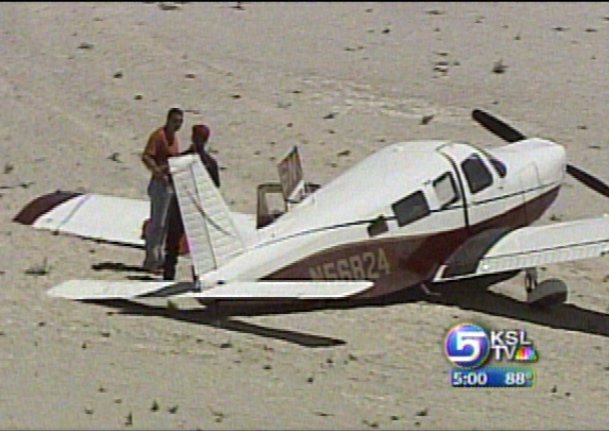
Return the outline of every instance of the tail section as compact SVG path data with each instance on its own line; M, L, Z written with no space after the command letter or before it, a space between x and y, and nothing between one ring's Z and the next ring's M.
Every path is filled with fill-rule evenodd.
M188 239L191 256L196 274L200 275L217 268L243 252L244 248L243 240L239 235L228 208L219 191L211 180L198 155L193 154L170 158L169 163L185 230Z

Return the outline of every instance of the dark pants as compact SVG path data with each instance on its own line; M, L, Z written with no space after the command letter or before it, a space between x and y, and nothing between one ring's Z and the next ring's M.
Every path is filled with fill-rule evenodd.
M174 280L180 247L180 240L184 233L184 228L178 203L177 196L174 194L169 205L168 216L168 227L165 248L165 258L163 272L163 280Z

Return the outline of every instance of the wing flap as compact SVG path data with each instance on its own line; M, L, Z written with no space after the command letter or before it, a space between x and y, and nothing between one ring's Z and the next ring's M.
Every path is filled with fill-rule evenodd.
M599 257L609 252L609 218L605 217L596 218L565 222L544 226L532 226L520 228L505 234L496 240L477 261L469 262L459 259L453 259L440 267L433 281L439 282L505 272L548 264ZM463 253L467 250L460 250L459 253Z

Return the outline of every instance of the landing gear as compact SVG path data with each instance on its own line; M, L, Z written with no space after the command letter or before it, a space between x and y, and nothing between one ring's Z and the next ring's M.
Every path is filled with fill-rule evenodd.
M527 268L525 271L525 289L527 293L527 296L537 287L538 283L538 273L537 268Z
M567 286L562 280L556 279L548 279L538 284L538 275L537 268L529 268L525 270L525 289L527 293L527 303L533 307L538 308L545 308L561 304L567 300L568 292Z
M222 328L222 324L224 319L221 313L221 305L219 300L213 300L210 302L205 302L205 310L208 314L208 318L207 322L214 327L218 328Z
M441 296L441 294L430 290L425 283L421 283L420 286L421 290L423 291L425 295L430 296Z

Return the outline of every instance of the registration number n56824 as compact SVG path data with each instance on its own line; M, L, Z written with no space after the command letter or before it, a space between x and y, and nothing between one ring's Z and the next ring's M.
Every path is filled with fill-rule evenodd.
M384 249L380 247L375 250L367 251L331 261L326 262L309 268L310 278L318 280L352 280L377 279L392 272L386 255Z

